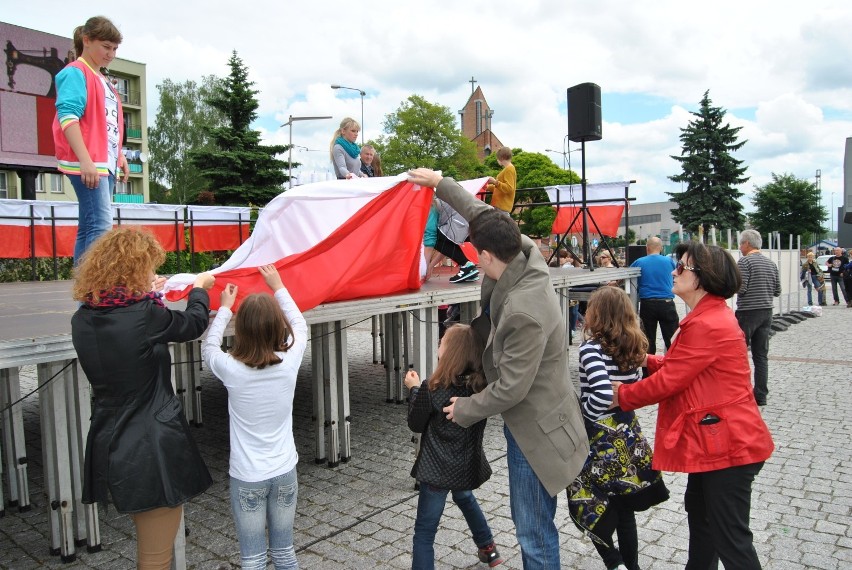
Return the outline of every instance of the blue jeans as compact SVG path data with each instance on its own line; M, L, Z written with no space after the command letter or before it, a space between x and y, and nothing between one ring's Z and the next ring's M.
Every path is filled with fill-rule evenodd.
M76 194L78 203L78 226L74 251L74 266L78 265L83 254L98 238L112 228L112 217L111 198L115 184L115 178L113 174L99 177L99 186L93 189L86 187L79 175L67 175Z
M507 426L503 425L507 444L507 454L511 515L516 528L517 539L521 549L524 570L560 570L559 534L554 522L557 503L556 498L550 496L530 466Z
M255 570L265 570L267 561L267 527L269 548L275 570L297 569L298 565L293 544L293 526L298 493L297 473L295 466L291 471L265 481L257 482L246 482L230 477L231 505L240 546L241 568Z
M417 508L413 541L413 551L412 570L434 570L434 541L440 520L445 507L447 494L452 493L453 500L461 511L472 533L474 541L478 548L483 548L493 543L493 536L477 501L471 490L453 491L443 489L421 482Z
M813 306L812 299L812 289L817 289L819 306L825 304L825 290L820 288L824 285L824 283L820 283L816 275L808 274L808 278L806 278L807 290L807 302L809 306Z

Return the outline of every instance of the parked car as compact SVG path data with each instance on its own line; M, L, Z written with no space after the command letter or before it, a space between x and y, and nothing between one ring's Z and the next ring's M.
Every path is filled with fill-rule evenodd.
M824 273L828 274L827 260L834 255L821 255L816 258L816 262L818 266Z

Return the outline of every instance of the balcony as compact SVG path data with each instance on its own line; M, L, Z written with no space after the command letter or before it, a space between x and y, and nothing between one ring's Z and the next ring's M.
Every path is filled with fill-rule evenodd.
M142 129L140 125L134 124L127 124L126 129L128 138L139 139L141 140L142 136Z
M129 168L129 172L132 174L141 174L143 171L143 165L141 164L132 163L128 163Z
M141 106L141 91L133 90L127 90L126 92L122 91L119 91L119 95L123 104L127 104L137 106Z
M144 196L140 194L113 194L113 203L144 203Z

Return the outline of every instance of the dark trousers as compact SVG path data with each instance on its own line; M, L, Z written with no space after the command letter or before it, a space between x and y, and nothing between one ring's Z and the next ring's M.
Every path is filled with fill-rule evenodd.
M437 237L434 249L440 253L451 259L461 267L469 261L459 246L459 245L448 238L439 230L437 233Z
M745 335L746 344L750 347L754 369L754 391L755 399L759 402L765 402L768 394L768 353L773 309L759 309L757 310L736 310L736 316L737 320Z
M845 302L849 303L849 291L848 291L843 278L839 274L831 273L830 276L831 285L833 297L835 303L839 303L838 288L838 284L840 288L844 301Z
M621 504L617 497L611 497L610 508L614 510L617 521L615 530L619 545L615 546L612 537L608 538L606 546L593 541L595 547L607 568L614 568L623 563L630 570L639 570L638 561L638 537L635 513Z
M763 462L701 473L689 473L685 496L685 508L688 514L689 534L689 554L686 570L717 570L720 559L726 570L753 570L761 568L753 543L753 536L749 526L752 482L763 466Z
M649 343L648 354L656 354L656 343L657 325L659 324L666 349L670 348L672 336L679 326L679 319L673 299L641 299L639 313L641 322Z

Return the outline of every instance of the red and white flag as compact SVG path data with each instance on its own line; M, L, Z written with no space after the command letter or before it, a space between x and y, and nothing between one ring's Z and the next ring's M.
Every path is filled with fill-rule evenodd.
M419 289L421 282L421 252L424 229L434 192L407 181L406 174L394 177L333 180L298 186L280 194L261 211L251 237L236 250L228 261L212 272L216 277L216 284L210 292L211 308L218 308L220 292L229 282L239 287L237 302L249 294L268 290L256 267L273 263L300 309L306 311L322 303L388 294ZM189 274L178 274L168 280L165 289L169 301L187 296L196 276ZM473 195L484 186L486 178L462 183Z
M3 237L3 250L0 257L20 259L34 257L69 257L73 255L78 223L78 208L76 202L2 199L0 203L0 233Z
M216 206L198 206L188 205L187 210L187 217L190 230L190 241L193 251L212 251L235 250L249 237L250 208L246 207Z
M587 184L587 193L588 213L591 217L589 224L589 233L598 233L609 236L616 236L624 213L626 190L630 186L630 182L614 182L610 183ZM557 215L552 226L552 233L558 234L583 232L582 201L582 186L578 184L546 187L550 202L557 204Z

